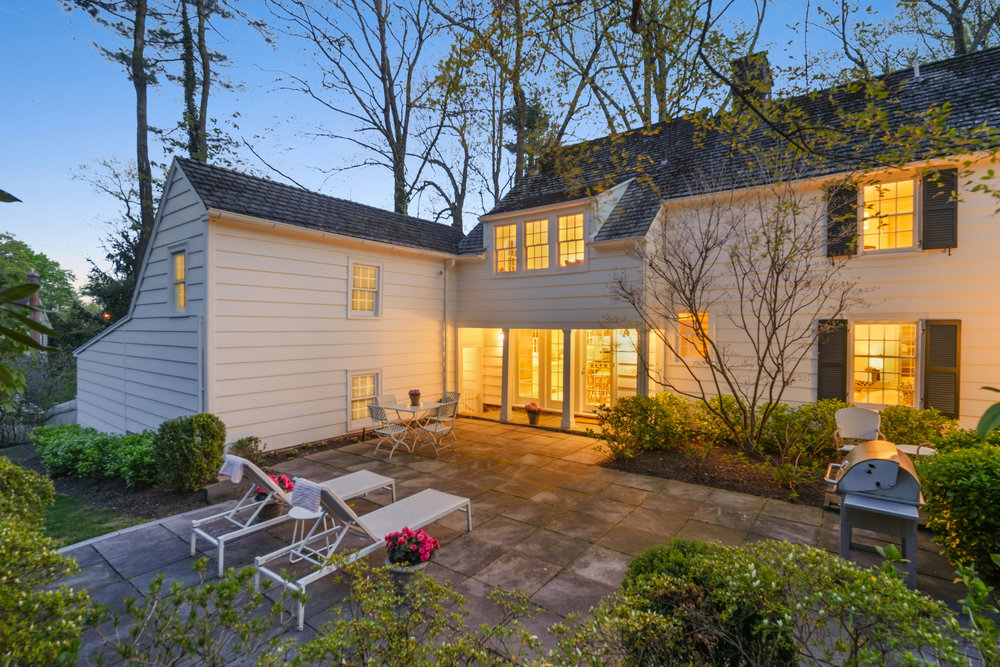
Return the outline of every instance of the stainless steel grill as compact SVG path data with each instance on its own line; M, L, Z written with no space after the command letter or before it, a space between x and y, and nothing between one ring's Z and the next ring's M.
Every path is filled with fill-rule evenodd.
M831 463L827 470L826 481L834 485L835 491L841 498L841 533L840 556L847 559L851 548L872 549L863 545L854 544L851 539L853 528L865 529L902 538L902 554L908 561L906 582L912 589L916 584L916 571L918 508L924 504L919 480L909 456L898 450L893 443L875 440L856 446L841 463Z

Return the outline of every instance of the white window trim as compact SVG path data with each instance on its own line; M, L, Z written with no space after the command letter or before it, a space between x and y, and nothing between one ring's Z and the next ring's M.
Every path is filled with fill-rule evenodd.
M352 387L352 379L359 376L370 375L375 375L375 382L373 398L380 395L383 381L382 376L382 368L374 368L352 369L346 371L346 420L349 431L363 428L372 427L372 420L368 417L358 420L353 419L352 402L353 404Z
M168 298L171 317L180 317L187 316L191 299L190 288L191 283L190 276L190 254L188 251L187 244L182 244L168 247L168 269L167 273L169 294ZM185 286L185 305L182 309L177 307L176 296L176 286L179 282L174 279L174 267L175 257L180 254L184 254L185 270L185 276L183 282Z
M848 320L848 335L847 396L848 402L854 405L879 410L888 405L877 403L867 403L856 400L854 381L854 357L856 328L857 324L916 324L915 363L913 408L920 409L923 404L922 389L924 366L924 347L925 319L918 319L903 317L870 317L866 317Z
M363 258L359 259L349 258L347 268L346 310L347 318L352 319L371 319L378 320L383 318L383 301L384 267L382 261L370 261ZM371 313L367 311L357 311L352 308L354 286L353 281L355 265L374 267L377 271L377 276L375 296L375 312Z
M524 276L536 276L582 272L588 270L591 241L587 228L591 225L591 218L586 208L578 210L561 210L547 214L527 215L522 217L496 221L490 224L488 231L484 230L484 234L489 236L488 248L490 256L492 274L497 277ZM584 245L583 250L583 261L579 264L561 267L559 263L558 219L578 214L583 216L582 240ZM525 242L525 234L526 222L548 221L548 267L544 269L527 269L527 256ZM496 227L515 225L515 246L517 254L516 270L508 272L497 271Z
M923 252L921 247L923 206L923 180L919 173L904 173L897 175L889 175L870 182L863 182L858 185L857 196L857 256L862 257L882 256L904 254L919 254ZM866 186L909 180L913 182L913 219L912 240L909 246L885 249L864 250L864 190Z

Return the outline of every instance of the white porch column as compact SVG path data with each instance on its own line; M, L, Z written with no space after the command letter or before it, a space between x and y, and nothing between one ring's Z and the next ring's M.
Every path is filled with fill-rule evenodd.
M509 422L509 368L510 346L510 333L509 328L502 328L502 362L501 385L501 402L499 422Z
M637 350L638 362L637 373L637 386L636 391L639 396L649 396L649 374L648 370L649 348L649 330L641 327L638 331Z
M563 390L562 413L561 428L566 429L572 429L575 425L572 396L574 396L575 383L573 382L572 363L572 329L563 329Z

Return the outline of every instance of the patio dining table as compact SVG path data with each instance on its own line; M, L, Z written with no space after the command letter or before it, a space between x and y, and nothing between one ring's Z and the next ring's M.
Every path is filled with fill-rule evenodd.
M416 405L409 403L401 403L385 405L385 409L409 415L404 423L407 428L413 435L413 443L415 446L417 439L420 425L418 420L421 413L439 408L443 404L435 401L423 401Z

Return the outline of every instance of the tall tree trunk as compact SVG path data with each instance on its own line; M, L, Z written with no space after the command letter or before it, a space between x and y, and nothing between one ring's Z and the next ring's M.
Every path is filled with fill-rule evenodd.
M197 86L197 78L195 73L194 52L194 40L188 10L188 0L181 0L181 56L183 68L183 97L184 101L183 124L186 135L187 152L189 157L196 159L199 152L198 121L198 114L195 104L195 90Z
M140 206L140 215L141 235L136 250L134 269L134 275L138 276L147 247L154 220L151 167L148 152L147 85L147 75L144 55L145 43L145 27L147 11L147 0L135 0L135 17L131 63L131 74L136 96L136 149Z
M514 66L511 71L512 77L512 89L514 105L516 129L515 134L515 183L519 183L525 174L526 164L527 102L526 95L522 83L523 44L524 40L523 29L523 19L520 0L513 0L512 5L515 18L515 53Z
M198 49L201 62L202 75L201 82L200 101L197 126L198 140L198 159L203 162L207 161L208 152L207 139L207 121L209 96L212 76L211 65L211 57L206 43L207 21L207 13L204 0L196 0L196 5L198 16Z

